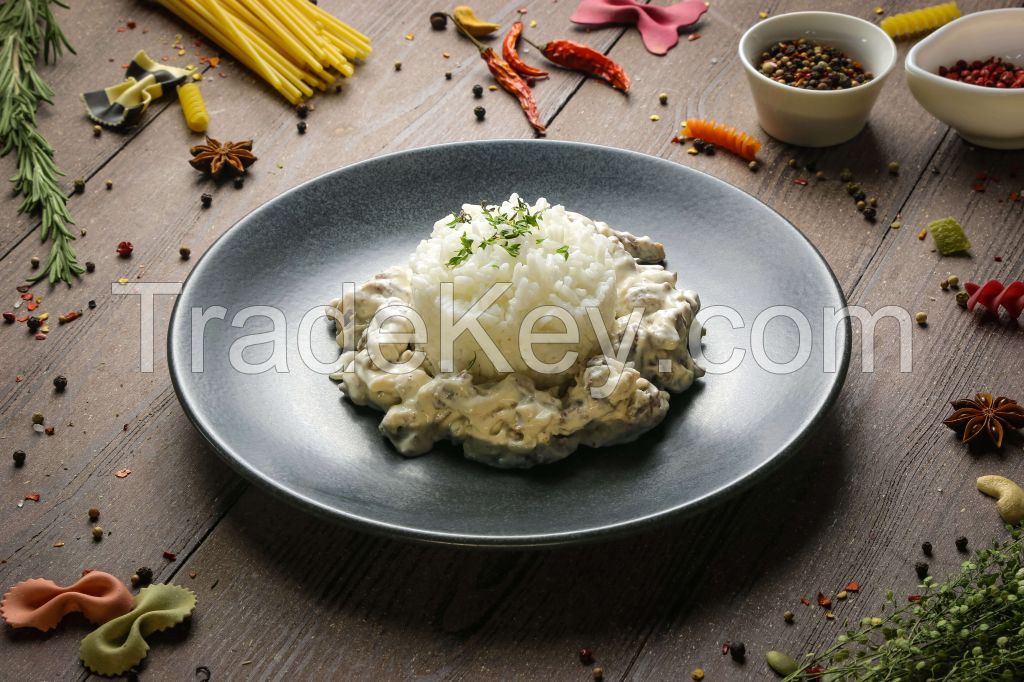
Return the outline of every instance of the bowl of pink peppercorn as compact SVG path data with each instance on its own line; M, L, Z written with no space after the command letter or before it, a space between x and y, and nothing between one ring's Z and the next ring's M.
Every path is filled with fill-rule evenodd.
M914 97L933 116L957 130L961 137L972 144L995 149L1024 149L1024 8L1010 8L968 14L933 33L911 49L906 59L906 79Z

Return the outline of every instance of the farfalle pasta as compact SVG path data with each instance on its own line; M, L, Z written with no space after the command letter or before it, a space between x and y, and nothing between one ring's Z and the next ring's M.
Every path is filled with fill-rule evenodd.
M102 625L83 639L80 645L80 657L84 665L93 672L102 675L118 675L139 663L148 654L149 646L144 637L153 633L171 628L179 624L192 614L197 602L196 596L192 591L180 586L168 584L155 584L142 589L136 597L131 611Z
M133 597L127 586L110 573L91 571L69 587L61 587L51 580L33 579L20 582L9 590L0 602L0 616L13 628L34 628L44 632L55 628L66 614L80 612L92 623L101 624L129 612L133 605Z

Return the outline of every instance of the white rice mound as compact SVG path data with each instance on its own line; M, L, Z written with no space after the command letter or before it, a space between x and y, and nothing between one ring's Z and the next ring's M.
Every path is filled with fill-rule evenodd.
M619 243L601 234L595 222L540 199L528 209L541 215L537 228L515 241L523 243L517 255L510 254L498 243L479 250L476 245L494 233L480 205L465 204L462 209L471 219L450 227L451 215L435 223L430 238L422 240L409 260L411 306L423 319L427 333L425 369L433 376L440 374L440 330L442 313L455 323L496 283L512 283L499 299L477 318L515 373L530 377L538 387L563 389L573 382L577 368L601 350L586 308L597 309L607 329L613 329L616 312L616 269L634 262ZM554 374L537 373L527 365L519 350L519 332L522 320L530 311L541 306L558 306L574 317L579 334L579 344L533 344L534 353L544 363L557 363L567 351L578 351L578 360L570 369ZM454 345L454 371L469 370L476 383L501 380L506 374L499 372L468 331L459 336ZM532 326L533 333L565 333L564 321L545 315ZM474 241L472 252L463 262L451 268L447 263L461 249L463 234ZM441 283L453 283L454 310L442 310ZM511 215L520 201L515 193L506 201L489 209ZM568 246L567 257L559 249Z

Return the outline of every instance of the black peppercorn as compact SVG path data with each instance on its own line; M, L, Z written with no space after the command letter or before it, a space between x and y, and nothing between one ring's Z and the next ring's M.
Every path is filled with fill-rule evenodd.
M30 259L30 264L33 269L35 269L39 267L40 263L40 258L37 256L32 256Z
M924 562L917 562L914 567L917 575L920 580L924 580L928 576L929 570L929 565Z
M432 12L429 18L431 26L434 30L444 30L447 24L448 18L447 14L443 12Z
M28 330L33 333L37 332L41 326L42 322L37 316L32 316L28 318L27 323Z
M840 174L840 180L844 182L849 182L853 180L853 176L852 172L848 169L844 168Z
M960 536L955 540L955 544L958 551L963 552L967 552L968 540L965 536Z
M483 94L483 87L479 84L475 84L472 88L472 92L475 98L481 98Z
M486 110L483 106L478 106L474 108L474 113L478 121L484 121L486 114Z
M190 248L186 246L181 246L179 249L179 255L182 260L187 260L190 258L191 252Z
M928 541L922 542L921 548L924 555L929 557L932 556L932 552L933 548L932 543Z
M212 204L212 200L213 198L211 194L207 193L203 193L200 198L201 200L201 204L203 208L209 208Z
M68 384L68 381L66 377L62 375L59 375L53 379L53 384L57 392L63 392L66 388Z
M869 221L875 221L877 214L877 210L873 207L869 206L864 209L863 213L865 218Z
M732 659L737 662L744 662L746 650L743 642L733 642L729 648L729 652Z
M95 300L89 300L87 305L89 309L95 309L97 304Z
M13 454L13 459L15 467L20 467L24 465L27 457L26 452L22 450L15 450Z
M73 189L74 193L79 194L83 193L85 189L86 184L84 178L76 178L73 182Z
M139 577L139 582L141 586L146 586L152 583L153 577L153 569L146 567L141 567L136 570L135 574Z
M445 72L445 79L450 81L450 79L451 81L453 76L452 72Z
M299 134L305 134L307 129L307 124L305 120L300 120L297 124L297 130Z
M853 195L853 199L858 202L866 200L866 195L862 190L857 190Z
M715 147L713 144L707 143L703 151L705 155L711 156L715 155Z
M244 185L244 176L238 176L234 178L233 183L235 189L241 189Z
M95 263L90 261L86 261L85 265L87 273L93 273L95 270Z
M310 110L308 104L304 103L300 103L296 108L296 113L300 119L305 119L308 115Z

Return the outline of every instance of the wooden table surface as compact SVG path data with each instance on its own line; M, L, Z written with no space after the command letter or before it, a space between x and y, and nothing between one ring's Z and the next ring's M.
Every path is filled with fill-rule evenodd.
M89 184L69 205L84 236L76 243L80 260L94 260L97 269L70 288L35 286L51 316L97 301L96 309L37 342L19 326L0 329L0 588L37 576L68 584L89 567L128 578L139 565L195 590L200 601L189 629L154 637L144 678L192 681L195 667L208 665L215 679L591 679L575 652L591 646L607 679L683 679L700 666L709 680L770 679L763 655L772 648L799 654L831 641L845 622L875 612L887 590L910 593L922 540L935 543L934 575L957 570L956 535L980 545L1004 534L991 503L974 490L975 476L991 473L1024 478L1020 437L1000 453L970 454L941 423L949 399L985 390L1024 399L1024 335L1019 324L980 324L937 285L951 273L968 280L1024 278L1024 203L1008 197L1024 185L1024 154L975 149L916 105L898 66L884 88L868 127L852 142L826 150L799 150L767 139L758 174L728 155L692 156L670 140L688 115L718 118L762 137L736 55L737 40L763 9L773 14L821 7L806 0L712 2L694 41L683 40L663 58L647 53L635 31L612 28L584 32L568 23L574 0L478 1L480 14L508 23L524 4L541 37L576 36L610 53L633 77L630 96L559 70L535 90L550 137L626 147L700 169L746 190L789 218L823 252L852 304L928 311L928 327L913 328L914 371L900 373L893 328L878 326L875 372L860 372L859 336L855 335L853 365L837 403L805 447L768 480L717 508L669 527L613 543L546 551L486 551L407 544L338 528L285 505L231 473L190 425L170 386L164 347L171 295L157 298L155 371L141 373L139 297L111 295L111 281L181 282L194 262L178 259L180 244L200 254L233 223L268 199L320 173L379 154L453 140L528 137L532 134L514 101L502 92L485 92L486 122L474 121L471 85L492 82L472 46L452 32L431 31L426 17L440 6L420 0L392 3L322 0L320 4L373 37L375 53L338 94L317 96L305 136L297 135L295 112L230 58L206 73L203 89L217 139L253 138L259 159L243 189L220 186L208 211L200 208L199 194L209 188L185 163L193 143L175 103L158 102L135 130L93 137L78 92L114 83L138 48L181 66L214 49L193 46L190 29L148 2L76 2L57 13L77 52L43 71L58 95L38 116L68 180L82 176ZM77 661L78 642L91 628L74 616L48 636L5 629L0 642L0 679L81 680L90 677ZM45 256L34 218L16 215L17 200L0 197L0 288L13 306L34 254ZM944 258L916 234L929 220L958 216L975 245L968 257ZM847 167L879 201L878 222L863 221L836 178ZM835 621L798 599L836 591L854 579L862 591L835 605ZM749 662L740 666L718 652L724 639L745 641ZM872 3L841 0L828 7L876 21ZM85 510L99 506L108 536L94 543ZM829 180L793 183L814 174L787 166L791 158L816 163ZM52 437L32 432L31 415L38 410L57 431ZM964 12L1011 3L961 0ZM130 261L114 255L117 241L136 244ZM52 379L62 373L70 380L66 393L54 393ZM27 450L27 466L11 467L10 452ZM185 34L186 56L171 48L176 33ZM13 158L0 160L0 176L12 174ZM889 14L918 3L882 3ZM898 176L885 171L890 160L900 161Z

